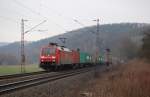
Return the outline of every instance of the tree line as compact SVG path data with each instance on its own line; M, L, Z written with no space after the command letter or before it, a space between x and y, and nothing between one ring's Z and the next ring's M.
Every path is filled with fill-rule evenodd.
M150 27L144 31L144 35L143 40L142 39L143 44L140 51L140 54L142 58L145 58L149 60L150 58Z

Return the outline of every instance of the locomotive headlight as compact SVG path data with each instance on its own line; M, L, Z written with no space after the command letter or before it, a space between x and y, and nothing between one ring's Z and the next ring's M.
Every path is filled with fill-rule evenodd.
M41 56L41 58L45 58L45 56Z
M53 56L52 55L52 59L55 59L57 57Z

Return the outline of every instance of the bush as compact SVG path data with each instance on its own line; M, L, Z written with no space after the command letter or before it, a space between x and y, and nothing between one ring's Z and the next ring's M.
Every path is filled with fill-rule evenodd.
M150 28L144 31L143 43L140 53L141 56L147 59L150 59Z

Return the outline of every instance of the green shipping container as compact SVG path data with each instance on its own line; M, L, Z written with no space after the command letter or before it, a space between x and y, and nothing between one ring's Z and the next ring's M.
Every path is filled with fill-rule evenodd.
M91 63L92 58L89 54L82 52L80 52L80 63Z
M99 56L98 61L98 63L103 64L104 62L104 57L103 56Z

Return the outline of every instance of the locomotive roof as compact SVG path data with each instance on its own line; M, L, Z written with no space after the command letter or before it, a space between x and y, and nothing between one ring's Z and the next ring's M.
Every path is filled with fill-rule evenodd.
M71 50L70 49L63 46L55 45L49 45L47 46L42 47L44 48L51 47L55 47L60 50L62 51L71 52L73 51Z
M71 52L72 52L69 48L61 47L62 46L57 46L58 49L62 51Z

